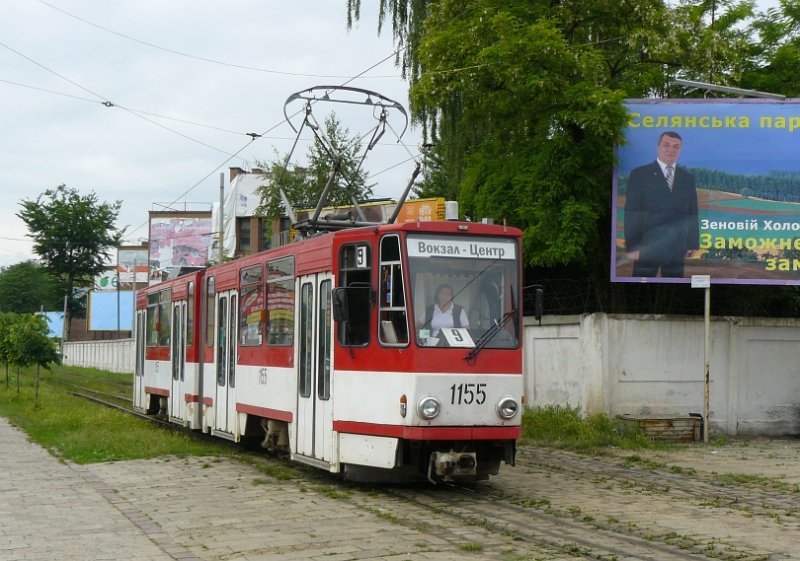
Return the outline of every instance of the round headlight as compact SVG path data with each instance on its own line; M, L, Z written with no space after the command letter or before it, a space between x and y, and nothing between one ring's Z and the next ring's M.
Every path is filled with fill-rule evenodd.
M505 396L497 403L497 413L499 417L505 420L509 420L516 416L519 409L518 403L512 396Z
M425 420L431 420L437 416L441 410L441 404L438 399L432 396L425 396L420 399L417 405L417 412L420 417Z

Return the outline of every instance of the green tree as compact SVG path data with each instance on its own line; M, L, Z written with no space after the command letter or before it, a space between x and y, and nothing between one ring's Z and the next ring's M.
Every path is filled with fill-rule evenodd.
M754 2L750 0L682 0L672 11L671 18L672 26L671 35L674 39L674 53L680 56L680 64L675 64L673 74L677 77L714 84L729 85L739 84L743 75L752 65L751 57L753 41L752 23ZM671 91L673 97L682 92L685 97L706 95L704 91L683 92Z
M414 57L421 72L411 89L412 111L428 120L430 130L439 136L434 140L457 189L455 194L465 215L474 218L491 217L523 228L527 260L532 264L555 265L602 253L597 234L598 218L608 212L608 190L613 146L622 141L621 131L625 121L622 93L604 85L610 81L601 50L570 44L558 23L549 17L542 3L518 2L499 4L487 0L429 3L424 32Z
M46 319L40 316L32 315L20 315L10 327L9 332L10 348L9 359L17 368L17 392L19 392L19 372L21 368L36 365L35 400L38 404L40 378L40 372L42 367L49 369L50 364L60 364L60 357L53 340L48 337L49 330Z
M66 294L70 305L77 285L91 283L95 276L103 271L111 256L111 250L119 245L123 232L116 229L115 224L121 205L120 201L113 203L100 202L96 194L81 195L77 190L61 185L54 189L47 190L34 200L23 200L19 205L23 208L17 214L25 223L34 241L33 250L39 257L43 268L57 280L61 293ZM67 306L67 315L64 319L68 331L69 321L71 317L71 306Z
M585 308L576 311L669 311L669 306L692 299L682 288L657 285L632 291L609 284L609 249L613 148L626 124L623 99L723 95L677 86L674 77L794 95L800 92L796 69L800 62L800 3L796 0L781 0L780 7L757 15L750 0L681 0L667 4L661 0L380 0L378 31L389 26L399 52L398 61L410 83L412 117L433 145L425 159L424 178L415 191L420 196L440 195L459 200L463 214L473 218L492 217L523 228L526 259L531 280L568 277L586 288ZM360 0L347 0L348 25L360 17Z
M63 306L63 294L60 294L56 283L49 273L34 261L25 261L0 269L0 312L33 313L43 309L47 311L61 310Z
M17 314L9 312L0 312L0 361L5 366L6 380L6 389L9 389L9 369L12 359L12 350L13 346L10 335L12 326L17 322L19 317Z
M327 140L328 146L316 138L307 154L308 166L284 170L285 158L277 159L266 165L270 181L258 189L261 202L257 212L271 218L276 218L287 215L277 189L279 182L290 203L294 209L312 208L316 206L337 160L339 169L327 200L328 205L351 205L351 197L360 202L372 196L372 185L367 184L368 173L360 167L362 144L358 138L351 136L349 129L343 128L333 112L326 119L324 125L324 136Z
M258 164L266 170L268 182L259 186L258 193L261 200L256 212L261 215L273 219L277 219L287 214L281 197L277 188L279 184L285 193L293 208L307 208L314 203L310 202L308 192L309 176L306 169L301 167L284 168L285 159L277 158L271 162Z
M752 67L746 71L742 77L742 87L766 92L777 93L793 98L800 96L800 79L796 70L800 65L800 3L795 0L786 0L777 8L771 8L757 18L752 27L753 33L759 40L750 44Z

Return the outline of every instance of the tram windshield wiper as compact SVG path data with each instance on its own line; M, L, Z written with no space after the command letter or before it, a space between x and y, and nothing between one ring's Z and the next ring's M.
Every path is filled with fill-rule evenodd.
M513 319L516 321L518 310L515 308L508 312L499 320L494 320L492 326L475 342L475 346L465 355L464 359L468 362L474 360L477 356L496 335Z
M513 285L509 285L509 290L511 307L510 311L505 313L499 320L495 319L490 328L475 342L475 346L463 357L468 362L473 361L478 355L499 332L513 319L516 336L519 337L518 328L519 324L518 309L514 296L514 292Z

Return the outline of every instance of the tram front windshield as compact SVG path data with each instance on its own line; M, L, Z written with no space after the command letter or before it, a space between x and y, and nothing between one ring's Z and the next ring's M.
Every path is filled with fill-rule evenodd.
M519 253L516 240L508 238L452 236L437 236L430 234L412 234L407 237L407 248L411 299L417 344L424 347L455 347L472 348L478 345L483 348L516 348L518 344Z

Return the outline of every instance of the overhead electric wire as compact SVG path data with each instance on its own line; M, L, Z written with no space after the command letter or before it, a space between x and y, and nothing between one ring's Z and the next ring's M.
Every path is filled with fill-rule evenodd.
M3 79L0 79L0 82L20 87L34 90L55 95L66 97L95 104L98 103L102 105L104 101L100 101L93 99L47 89L31 85L21 83Z
M137 114L147 115L158 118L210 129L242 136L251 136L256 133L248 133L233 130L222 127L179 118L161 114L141 109L132 108L108 101L93 99L76 95L13 81L0 78L0 82L19 87L59 96L70 98L89 103L102 105L108 108L119 108ZM287 137L271 136L263 138L278 140L292 140L294 137ZM309 142L312 139L302 139Z
M181 56L201 61L233 68L265 73L280 75L300 77L329 78L348 78L348 76L315 74L288 72L271 69L261 68L226 62L190 54L148 42L108 28L66 11L43 0L37 0L42 4L52 9L77 20L83 23L125 39L131 41L153 48ZM397 78L397 75L388 75L384 76L370 76L369 79L378 78ZM356 76L361 76L362 73Z
M1 41L0 40L0 45L10 51L48 72L54 75L86 92L91 94L105 103L112 103L108 99L93 91L47 67L21 52Z
M206 180L254 142L257 138L252 138L250 142L241 147L238 151L219 164L212 170L201 178L174 200L167 205L170 207L178 202L184 197L190 193ZM345 86L358 78L362 75L390 59L394 57L405 48L396 51L372 65L360 73L344 82L341 86ZM263 132L257 137L263 137L276 128L287 122L286 117ZM130 234L138 231L149 223L149 219L131 231ZM301 108L288 117L291 118L303 112L305 108Z
M371 178L375 177L389 171L406 163L412 161L416 162L421 153L416 154L418 155L410 155L410 157L402 161L392 165L379 171L369 175L370 179Z
M155 121L124 106L118 105L101 95L48 67L5 43L0 40L0 45L10 51L46 71L90 94L96 97L103 106L110 108L117 107L143 120L168 131L213 150L230 155L227 151L221 149L182 133ZM93 101L83 98L78 98L87 101Z

